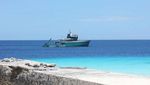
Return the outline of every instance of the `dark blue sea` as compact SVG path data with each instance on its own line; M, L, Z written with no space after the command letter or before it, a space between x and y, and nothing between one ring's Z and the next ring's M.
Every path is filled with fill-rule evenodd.
M43 48L42 45L48 41L42 40L23 40L19 41L15 40L11 41L7 40L9 41L0 41L0 59L8 57L14 57L23 59L27 59L37 61L49 63L55 63L59 66L69 66L82 67L86 67L90 69L94 69L106 71L117 72L132 74L145 75L149 75L150 77L150 40L92 40L89 47L72 47L52 48Z

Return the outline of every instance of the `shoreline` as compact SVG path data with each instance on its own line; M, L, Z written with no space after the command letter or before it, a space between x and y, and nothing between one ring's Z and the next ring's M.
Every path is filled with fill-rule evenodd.
M40 85L41 82L43 84L41 85L71 85L69 84L74 85L150 85L150 77L147 77L135 75L131 75L119 73L109 72L98 71L96 70L77 67L67 67L61 68L56 66L58 65L54 64L50 64L37 62L29 60L25 60L12 58L8 58L6 59L0 60L0 75L2 78L0 79L5 79L4 81L0 82L1 83L5 83L6 81L10 83L16 83L14 84L9 84L12 85ZM18 74L17 71L21 69L21 70ZM28 79L31 79L31 81L28 81ZM23 81L21 82L18 81ZM31 83L33 82L34 84ZM32 74L32 78L31 76ZM53 81L53 84L52 83Z

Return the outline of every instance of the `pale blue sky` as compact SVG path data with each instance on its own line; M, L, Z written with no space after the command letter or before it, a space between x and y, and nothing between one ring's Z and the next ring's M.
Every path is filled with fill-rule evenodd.
M51 37L55 39L57 39L65 37L69 29L73 32L77 34L78 34L80 39L150 39L150 0L0 0L0 40L45 40L50 38Z

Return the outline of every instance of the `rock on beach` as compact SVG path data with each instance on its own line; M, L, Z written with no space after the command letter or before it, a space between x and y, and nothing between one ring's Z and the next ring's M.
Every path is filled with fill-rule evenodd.
M57 65L55 64L51 64L43 63L27 60L18 59L14 58L6 58L2 60L0 60L0 85L150 85L150 78L148 77L133 75L124 74L118 73L106 72L89 69L85 68L77 67L57 67Z

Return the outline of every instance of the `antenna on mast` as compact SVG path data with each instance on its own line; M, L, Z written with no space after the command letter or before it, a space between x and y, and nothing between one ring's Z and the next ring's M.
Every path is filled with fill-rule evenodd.
M71 34L71 30L69 28L69 34Z

